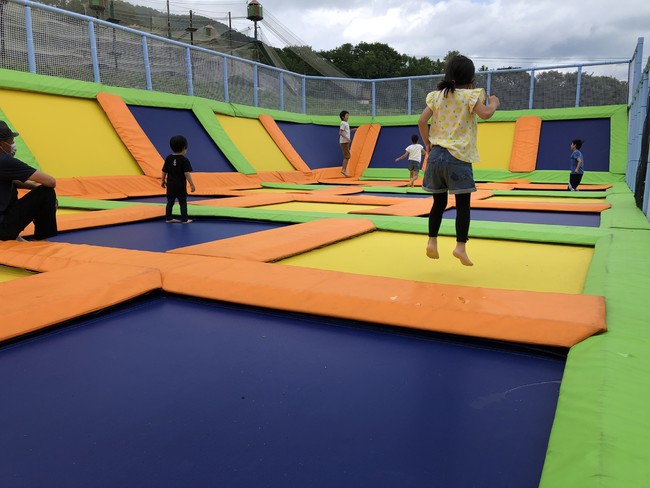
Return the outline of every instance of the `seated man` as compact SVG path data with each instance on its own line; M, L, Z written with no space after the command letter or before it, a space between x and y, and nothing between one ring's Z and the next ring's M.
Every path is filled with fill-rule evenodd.
M47 174L37 170L15 158L16 148L14 140L19 134L12 131L4 121L0 121L0 240L24 240L18 236L29 223L34 222L34 239L41 240L57 235L56 209L57 203L55 190L56 182L55 178ZM28 193L19 199L17 188L30 189Z

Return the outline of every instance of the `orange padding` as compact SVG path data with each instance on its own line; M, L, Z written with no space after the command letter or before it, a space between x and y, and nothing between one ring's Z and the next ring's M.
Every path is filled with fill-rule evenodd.
M164 160L150 140L146 135L122 98L116 95L103 92L99 92L96 97L116 132L124 144L136 161L146 176L160 176Z
M172 253L222 257L263 262L272 262L302 253L372 231L376 229L371 221L360 219L339 219L333 218L308 222L230 238L168 251Z
M260 122L276 145L294 168L299 171L310 171L310 169L283 133L273 118L273 117L267 114L260 114L258 118Z
M169 292L260 307L340 318L468 336L524 343L569 347L592 335L606 330L604 297L478 288L417 282L391 278L368 276L233 259L138 251L46 242L32 243L0 241L0 264L36 270L64 269L85 262L151 268L157 268L162 276L162 288ZM91 288L95 278L94 273L83 273L83 279L76 279L84 285L75 299L69 296L52 304L48 309L53 314L59 313L58 307L69 306L69 302L87 300L85 290ZM3 318L2 327L12 327L23 318L14 315L10 323ZM28 282L15 296L33 296ZM112 289L100 275L101 286ZM114 286L116 294L123 286L121 282ZM66 287L50 284L46 290ZM22 311L30 309L23 304Z
M2 322L0 326L0 342L22 335L114 305L162 287L160 271L154 269L116 264L86 263L73 265L57 271L30 276L0 284L0 309L2 309Z
M353 176L358 177L367 169L371 161L372 157L379 135L381 127L379 124L366 124L358 127L352 140L351 153L351 157L348 163L348 173Z
M518 118L515 124L515 128L514 137L509 165L509 170L513 172L529 172L535 170L538 152L542 121L540 117L536 116L523 116Z
M79 229L113 225L159 218L165 216L165 210L164 206L138 205L116 209L104 210L90 211L72 214L57 215L57 225L59 231L67 231ZM30 224L21 232L21 236L25 237L33 235L34 227Z

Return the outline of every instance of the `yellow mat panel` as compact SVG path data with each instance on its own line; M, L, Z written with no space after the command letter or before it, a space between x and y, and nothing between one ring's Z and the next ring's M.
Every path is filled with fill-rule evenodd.
M478 124L478 130L477 145L481 161L473 166L478 169L499 169L508 170L510 161L515 130L515 122L491 122Z
M26 270L4 266L0 265L0 283L6 282L21 278L32 275L34 273Z
M295 169L276 145L262 124L256 119L250 119L242 117L235 117L216 114L218 120L229 137L254 169L258 172L269 171L295 171Z
M10 90L0 90L0 107L17 130L32 153L43 171L59 178L72 177L118 175L142 175L141 170L112 127L100 106L95 100Z
M517 202L562 203L580 204L587 203L603 203L606 199L592 198L579 198L581 199L566 197L541 197L529 196L531 197L523 196L493 196L484 200L484 201Z
M85 213L89 211L89 210L82 209L78 209L64 208L59 207L57 210L57 215L77 214L81 213Z
M355 211L360 211L374 209L378 207L374 205L364 205L342 204L319 203L301 202L290 202L288 203L275 204L256 207L255 208L262 210L277 210L301 212L314 212L331 213L346 214Z
M433 283L492 288L575 294L582 293L586 276L593 254L593 248L483 239L471 239L468 243L468 254L475 264L473 267L464 267L451 254L456 244L454 237L439 237L440 260L431 260L424 254L428 236L423 235L377 231L283 260L279 263L290 265L368 275L389 277Z

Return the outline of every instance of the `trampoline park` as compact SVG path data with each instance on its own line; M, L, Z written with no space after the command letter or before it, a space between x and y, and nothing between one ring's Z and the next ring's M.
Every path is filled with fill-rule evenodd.
M394 162L417 132L417 116L356 117L349 178L341 177L336 117L312 117L190 97L0 70L0 117L19 133L17 157L57 178L59 236L47 241L15 241L0 241L0 373L2 433L0 445L3 486L197 486L421 487L425 486L576 487L605 475L631 487L648 480L647 457L648 328L642 300L648 293L650 226L625 182L627 105L497 112L491 121L479 123L480 164L476 164L470 248L475 267L462 267L454 258L454 198L444 216L440 240L441 260L431 261L424 254L431 197L417 186L408 189L408 171ZM189 197L190 225L165 224L160 172L170 136L181 132L188 138L196 192ZM590 140L589 167L579 192L566 192L569 138ZM76 136L62 152L60 131Z

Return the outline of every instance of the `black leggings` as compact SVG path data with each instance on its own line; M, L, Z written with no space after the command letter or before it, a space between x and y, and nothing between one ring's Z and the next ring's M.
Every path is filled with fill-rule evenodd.
M56 211L57 207L56 194L53 188L41 185L26 193L23 197L13 203L0 218L0 240L14 240L29 223L34 222L34 239L39 240L46 239L57 235Z
M456 204L456 218L455 222L456 232L456 242L467 242L470 224L470 211L471 193L455 194ZM448 194L446 192L433 194L433 204L429 216L429 237L437 237L442 220L443 214L446 208L448 201Z
M570 179L569 190L573 189L576 190L581 182L583 175L582 173L571 173L570 175Z

